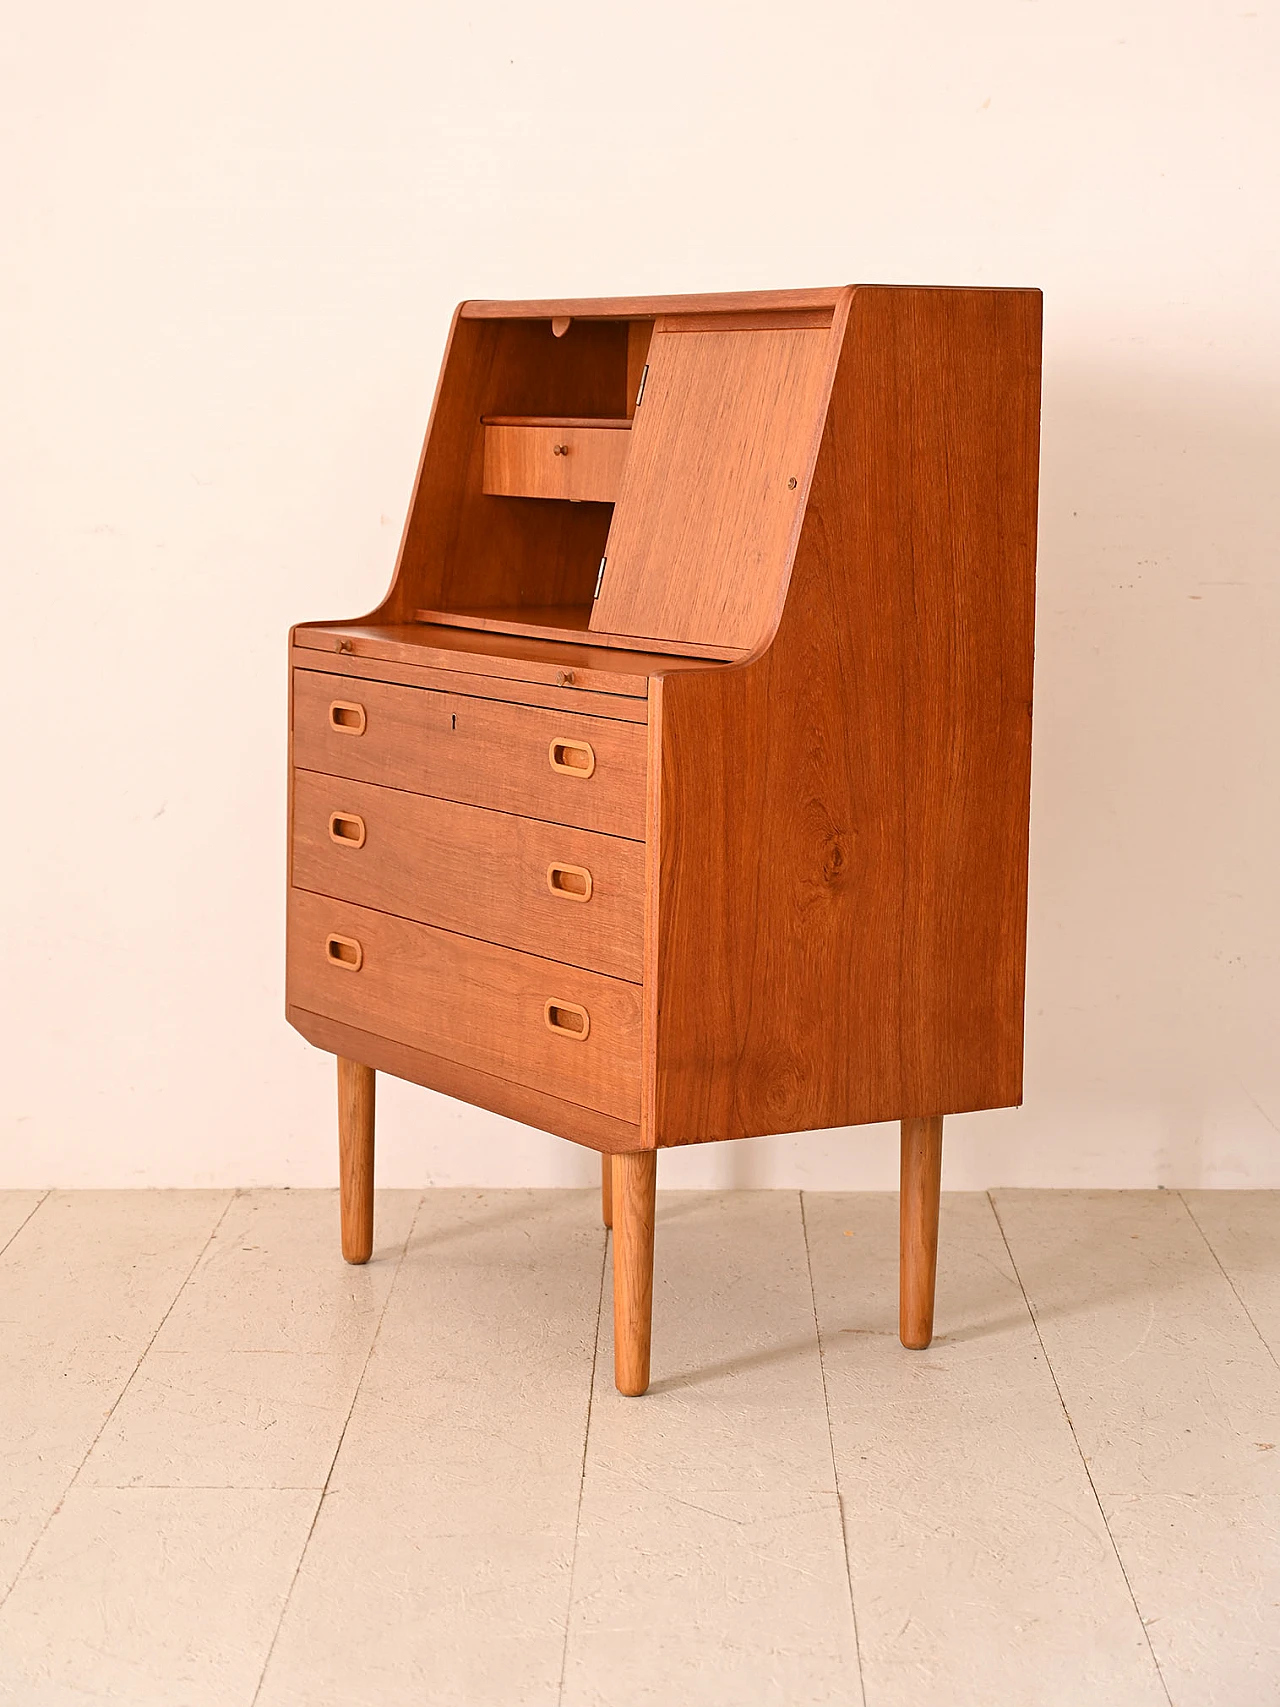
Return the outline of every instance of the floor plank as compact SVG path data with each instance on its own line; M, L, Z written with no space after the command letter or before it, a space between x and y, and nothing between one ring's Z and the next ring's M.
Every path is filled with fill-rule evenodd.
M377 1195L378 1250L370 1264L353 1267L340 1260L336 1192L247 1192L235 1200L80 1473L80 1482L100 1486L323 1488L421 1197L421 1192L384 1192Z
M1180 1195L1274 1358L1280 1363L1280 1193L1273 1191L1186 1191Z
M862 1699L837 1501L833 1493L635 1489L595 1489L585 1497L574 1583L574 1602L563 1699L566 1707L667 1707L674 1703L710 1707L817 1707L860 1707Z
M1177 1193L998 1192L994 1199L1066 1405L1176 1707L1280 1699L1280 1554L1275 1517L1280 1503L1280 1389L1275 1362Z
M249 1707L316 1504L315 1493L293 1491L109 1489L76 1487L69 1492L0 1614L0 1699L27 1707L85 1707L86 1703L123 1703L130 1707Z
M35 1212L48 1194L40 1191L5 1190L0 1192L0 1254Z
M1104 1496L1107 1518L1144 1614L1176 1707L1275 1707L1280 1698L1280 1494L1149 1494Z
M611 1314L604 1311L588 1442L563 1697L565 1707L694 1701L703 1704L861 1703L861 1688L798 1196L790 1192L659 1194L656 1239L653 1383L645 1399L624 1399L614 1390Z
M927 1352L907 1352L897 1340L897 1199L890 1195L805 1194L805 1211L868 1707L989 1707L997 1701L1036 1707L1164 1707L1165 1697L1147 1641L1082 1463L989 1202L983 1194L946 1195L942 1213L936 1337Z
M944 1198L937 1340L927 1353L906 1353L896 1342L897 1198L805 1195L778 1192L659 1195L653 1386L641 1401L613 1391L607 1252L595 1192L427 1192L399 1269L395 1268L419 1193L380 1195L376 1261L360 1270L340 1262L333 1193L0 1193L0 1469L0 1561L16 1584L0 1612L0 1700L49 1707L113 1700L139 1707L398 1707L402 1702L514 1707L840 1703L868 1707L1273 1707L1280 1694L1280 1193L1004 1193Z
M155 1343L158 1352L292 1352L331 1353L366 1349L384 1306L392 1275L422 1194L401 1191L377 1193L374 1252L368 1265L347 1265L340 1256L337 1192L262 1190L241 1193L202 1256L198 1268Z
M0 1336L5 1348L0 1364L0 1597L7 1591L124 1390L232 1197L226 1192L89 1191L51 1194L10 1242L0 1259Z
M390 1300L264 1680L259 1707L418 1707L425 1701L480 1707L557 1702L605 1244L596 1192L438 1191L428 1194Z
M1101 1495L1280 1492L1280 1452L1258 1444L1280 1440L1280 1388L1275 1363L1178 1195L1173 1192L1001 1191L992 1195L1093 1480Z

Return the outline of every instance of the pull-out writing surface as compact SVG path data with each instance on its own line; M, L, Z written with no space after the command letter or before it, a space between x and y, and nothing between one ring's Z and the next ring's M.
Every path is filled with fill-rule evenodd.
M833 336L827 326L684 330L679 319L660 320L650 345L643 399L635 413L629 450L607 545L607 562L590 623L593 631L746 649L762 640L773 621L792 552L830 384Z

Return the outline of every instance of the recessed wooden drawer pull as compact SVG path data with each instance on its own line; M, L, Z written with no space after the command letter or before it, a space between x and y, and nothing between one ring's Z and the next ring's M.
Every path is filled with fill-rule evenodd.
M557 1034L574 1040L583 1041L588 1037L590 1030L590 1016L585 1008L577 1004L548 1000L545 1005L545 1021L548 1028Z
M554 863L548 866L547 877L548 887L553 895L580 902L590 901L593 885L591 872L584 867Z
M360 971L363 960L363 952L359 941L330 933L325 944L327 958L331 964L352 971Z
M363 818L356 814L348 814L335 812L330 815L328 828L331 840L338 845L359 848L364 845L366 837L366 827Z
M584 778L592 776L595 766L595 756L593 748L588 742L570 739L553 739L549 745L549 757L552 768L559 772Z
M367 723L366 711L362 705L351 702L333 701L329 708L329 720L331 728L336 732L355 736L364 735Z

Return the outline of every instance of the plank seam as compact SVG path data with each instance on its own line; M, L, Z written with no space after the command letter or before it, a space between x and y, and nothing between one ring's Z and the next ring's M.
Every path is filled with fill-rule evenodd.
M394 1273L372 1334L330 1462L305 1539L299 1553L262 1666L250 1707L256 1707L311 1543L360 1391L382 1328L383 1322L399 1279L404 1260L413 1238L425 1199L425 1192L419 1200L398 1256Z
M52 1188L48 1188L40 1194L37 1201L28 1213L0 1247L0 1257L4 1254L27 1225L51 1194Z
M1157 1676L1170 1707L1174 1707L1173 1698L1161 1668L1135 1593L1117 1543L1112 1532L1086 1457L1080 1443L1059 1382L1042 1335L1039 1322L1023 1281L992 1194L988 1191L986 1196L1009 1258L1043 1356L1105 1530L1127 1589Z
M7 1590L0 1597L1 1608L23 1576L34 1554L65 1503L66 1497L77 1484L79 1476L101 1437L136 1378L143 1363L217 1234L232 1205L241 1194L236 1190L229 1192L222 1210L138 1358L127 1379L123 1384L68 1481L56 1504L25 1554Z
M589 1381L574 1535L567 1590L564 1636L556 1707L562 1707L566 1680L573 1601L589 1445L589 1439L604 1301L605 1282L612 1239L612 1232L606 1228L602 1249L600 1280L597 1302L597 1316Z
M1248 1306L1200 1223L1182 1191L1178 1191L1177 1195L1223 1277L1226 1281L1247 1319L1273 1362L1280 1368L1280 1359L1250 1311Z
M840 1487L838 1465L835 1451L820 1325L818 1316L805 1208L805 1195L802 1190L798 1195L815 1336L818 1351L820 1375L840 1530L854 1640L862 1707L867 1707L867 1700L857 1615L853 1589L843 1497Z

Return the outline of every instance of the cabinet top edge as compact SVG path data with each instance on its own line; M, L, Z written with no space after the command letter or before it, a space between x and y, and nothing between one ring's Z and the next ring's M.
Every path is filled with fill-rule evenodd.
M838 286L822 288L768 291L568 299L494 300L467 300L459 305L461 318L544 318L562 316L585 318L626 318L689 311L737 311L757 309L805 309L834 307L847 287Z
M788 290L562 299L494 300L482 299L464 300L457 309L462 319L541 319L565 316L572 318L618 319L688 312L739 312L753 310L797 310L835 307L846 294L858 291L933 291L1041 295L1038 286L860 284Z

